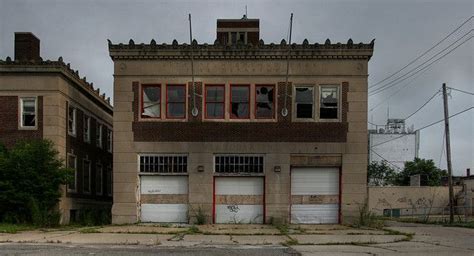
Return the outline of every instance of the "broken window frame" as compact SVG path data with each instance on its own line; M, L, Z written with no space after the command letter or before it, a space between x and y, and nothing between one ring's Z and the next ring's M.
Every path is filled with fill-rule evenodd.
M318 105L318 117L320 121L325 121L325 122L329 121L333 121L335 122L340 121L341 111L341 93L340 86L338 85L321 85L319 86ZM322 118L321 115L321 111L323 107L322 104L323 104L322 93L324 88L335 88L336 90L336 100L337 106L335 107L325 107L331 109L336 109L337 118Z
M25 129L37 129L38 125L38 121L37 119L38 115L37 111L38 107L38 102L36 97L21 97L20 100L20 118L19 116L20 124L20 128ZM33 101L34 107L34 111L25 111L25 102L28 101L30 102ZM25 116L27 116L28 115L33 116L34 124L35 125L29 125L25 124Z
M208 119L224 119L225 117L226 112L225 107L225 103L226 93L225 84L208 84L210 85L205 85L205 89L204 106L205 118ZM211 100L208 99L208 88L222 88L223 96L221 101ZM220 116L209 116L207 111L208 109L208 105L211 104L221 104L222 106L222 115Z
M250 119L251 106L250 101L251 88L250 84L231 84L230 87L230 91L229 110L229 118L232 119L238 119L236 120L243 119ZM237 102L240 104L247 104L248 106L247 111L247 115L243 117L235 117L232 111L232 104L234 103L232 98L232 94L233 88L237 88L238 87L246 87L247 89L248 94L247 101L245 102Z
M83 180L83 193L86 194L91 194L91 162L89 159L85 158L83 161L83 176L82 174ZM88 179L86 179L86 174L88 174ZM88 170L86 170L86 168L88 165ZM88 185L86 188L86 184ZM86 182L87 180L87 184Z
M69 153L67 155L67 167L74 170L74 178L72 182L73 182L74 186L72 189L69 182L67 185L67 191L70 192L77 192L77 173L78 175L77 168L77 156L73 154ZM71 158L73 158L73 162L71 160ZM73 164L71 167L71 163L74 163Z
M255 96L254 111L255 119L275 119L275 118L276 110L275 112L276 104L276 86L273 84L256 84L255 87ZM271 117L267 116L260 116L259 118L258 111L258 105L259 101L257 92L259 87L272 87L273 98L272 107L272 113Z
M76 130L77 109L74 107L70 105L68 107L68 114L67 112L68 118L68 134L75 137L77 129Z
M162 115L162 95L161 84L144 84L142 85L141 86L141 104L140 108L141 110L140 117L144 119L161 119ZM145 89L147 89L148 88L156 88L160 93L159 100L160 101L155 104L152 105L158 105L160 109L159 110L159 115L157 116L152 116L144 115L145 109Z
M184 84L168 84L166 87L166 118L169 119L186 119L187 113L187 107L186 109L187 103L187 86ZM182 100L178 101L170 101L169 96L169 89L173 87L183 87L184 89L184 97ZM183 115L181 116L171 116L169 111L170 109L170 104L182 104L183 106Z
M293 106L294 108L293 113L294 115L293 119L297 121L315 121L316 112L315 109L316 102L315 97L315 90L314 85L296 85L293 90L294 94ZM310 117L298 117L298 105L301 104L310 104L307 102L299 102L297 101L296 92L298 88L306 88L310 89L312 94L311 97L312 100L311 105L312 116Z

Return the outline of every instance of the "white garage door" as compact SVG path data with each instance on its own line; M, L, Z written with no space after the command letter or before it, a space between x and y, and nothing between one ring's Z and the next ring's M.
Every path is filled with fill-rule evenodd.
M183 223L188 223L188 176L141 176L141 222L160 222Z
M264 205L264 177L215 177L215 223L263 223Z
M339 168L293 168L291 172L291 223L301 224L339 223Z

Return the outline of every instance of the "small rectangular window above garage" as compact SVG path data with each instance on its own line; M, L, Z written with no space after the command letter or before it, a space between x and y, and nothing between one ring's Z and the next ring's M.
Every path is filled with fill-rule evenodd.
M230 114L231 118L236 119L247 119L251 116L249 116L250 110L250 86L248 85L231 85L231 100L230 104L231 112Z
M314 118L313 112L314 106L314 91L312 86L305 87L299 86L295 88L295 110L296 118L299 119L310 119Z
M187 173L187 167L188 162L187 155L141 155L140 158L140 172L143 173Z
M142 88L142 108L141 117L144 118L160 118L161 116L161 86L159 85L143 85Z
M37 110L36 102L36 98L21 98L20 100L21 108L21 112L20 121L21 119L20 126L22 128L35 128L36 126L36 119L37 115L36 108Z
M322 86L320 89L320 119L337 119L339 118L338 114L339 102L339 87L337 86Z
M215 155L215 164L214 168L216 173L264 173L264 156L242 155Z
M255 118L262 119L270 119L274 118L275 112L274 108L275 108L274 100L275 98L275 86L271 85L255 85Z

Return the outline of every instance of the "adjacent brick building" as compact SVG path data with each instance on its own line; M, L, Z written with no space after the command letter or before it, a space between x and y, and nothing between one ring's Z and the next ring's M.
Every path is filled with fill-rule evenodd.
M109 41L109 51L114 64L114 200L112 212L113 223L156 222L196 222L199 217L205 216L208 223L269 223L274 221L297 223L330 223L349 222L358 215L359 208L366 202L367 138L367 87L368 63L373 51L373 42L354 44L350 38L346 44L326 42L311 44L306 40L301 44L288 45L284 40L278 44L266 44L259 36L259 19L244 19L237 20L217 20L217 40L212 44L180 44L175 40L170 44L157 44L154 39L148 44L137 44L131 39L128 44L114 44ZM287 63L289 63L289 78L286 84Z
M112 201L112 121L113 109L108 99L83 78L59 57L57 61L43 60L40 56L40 41L31 33L15 33L15 57L0 61L0 142L11 148L20 139L48 139L54 142L55 147L68 166L76 170L75 175L75 180L62 188L63 194L59 204L59 208L62 214L61 222L66 223L78 217L82 209L102 209L109 212Z

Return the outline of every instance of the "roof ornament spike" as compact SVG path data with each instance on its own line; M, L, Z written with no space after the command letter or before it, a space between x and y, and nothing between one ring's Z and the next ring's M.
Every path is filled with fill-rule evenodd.
M308 39L304 39L303 44L302 42L303 46L308 46L309 44L309 43Z
M111 44L112 46L112 43L110 39L107 39L109 47Z
M104 92L101 96L104 100L105 98L105 94Z
M156 45L156 41L153 39L151 39L150 44L151 46L155 47Z
M350 37L350 39L348 39L347 46L348 48L352 48L353 46L353 41Z
M198 44L197 40L195 39L193 39L192 44L193 46L197 46Z
M262 39L260 39L258 45L259 46L264 46L264 40Z
M71 63L67 63L66 65L68 69L71 69L70 64Z
M62 63L63 61L63 59L61 55L58 59L58 62Z
M286 44L286 40L284 39L282 39L280 43L281 45L285 46Z
M11 57L9 56L6 57L6 62L9 63L13 62L12 61Z
M134 46L135 44L132 38L131 40L130 38L129 42L129 46Z
M178 46L178 42L175 38L172 42L172 44L174 47Z
M327 40L326 38L325 45L326 46L330 46L331 44L331 42L329 38Z
M81 79L85 82L87 82L86 76L85 76Z
M374 47L375 39L376 38L372 39L369 45L372 49Z
M75 72L75 76L78 77L79 77L79 71L77 69Z
M217 39L215 40L213 45L215 46L219 46L220 44L219 45L219 40Z

